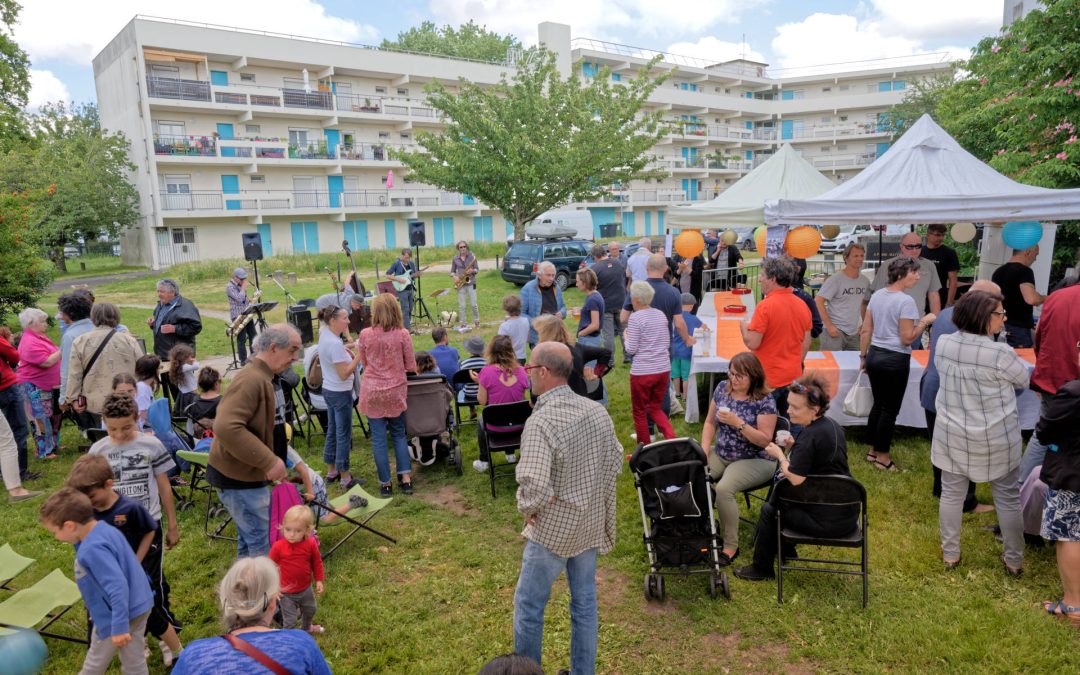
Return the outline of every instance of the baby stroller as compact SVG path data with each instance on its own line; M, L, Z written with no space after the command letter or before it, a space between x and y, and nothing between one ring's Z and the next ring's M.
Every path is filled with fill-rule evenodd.
M451 433L453 426L453 409L454 393L443 374L426 373L421 375L408 375L407 387L406 435L410 438L410 453L413 460L425 466L432 465L438 458L445 458L448 466L455 468L459 476L463 473L460 445Z
M638 494L644 531L644 540L651 570L645 575L644 590L647 600L664 599L664 575L675 574L686 575L698 573L709 574L709 595L715 599L719 593L730 600L728 580L719 563L719 553L722 549L713 515L713 493L707 471L706 455L698 443L691 438L677 438L639 446L629 461Z

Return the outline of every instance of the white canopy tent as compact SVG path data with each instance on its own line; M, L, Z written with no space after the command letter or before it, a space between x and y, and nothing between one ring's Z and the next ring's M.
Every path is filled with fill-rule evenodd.
M822 194L835 187L834 183L802 158L788 143L770 158L738 181L713 200L704 203L672 208L668 212L668 221L685 229L694 229L694 227L751 226L761 225L764 221L764 205L767 200L780 198L797 199L808 199Z

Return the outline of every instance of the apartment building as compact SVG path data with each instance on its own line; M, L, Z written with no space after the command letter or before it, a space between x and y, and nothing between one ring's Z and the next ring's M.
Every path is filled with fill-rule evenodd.
M259 231L267 255L337 251L345 239L353 249L402 247L407 241L407 220L425 220L428 245L445 245L459 239L493 241L513 234L501 214L470 196L411 182L391 151L416 147L416 132L441 129L439 114L425 102L423 85L434 80L453 88L461 77L482 85L496 83L512 64L491 64L226 27L135 17L93 61L103 127L128 136L140 200L140 220L121 240L125 262L160 268L180 262L241 255L241 233ZM890 138L876 116L900 101L909 82L950 66L934 59L908 64L884 62L819 73L775 73L764 64L743 60L718 63L668 55L656 68L674 72L649 102L678 126L655 146L653 165L663 177L614 187L598 202L569 205L589 210L596 226L617 222L626 236L661 234L665 229L665 212L671 205L712 199L787 141L838 182L855 174L888 148ZM569 25L541 23L539 39L557 54L561 70L577 69L584 77L608 76L615 82L630 80L652 55L645 50L585 39L571 39Z

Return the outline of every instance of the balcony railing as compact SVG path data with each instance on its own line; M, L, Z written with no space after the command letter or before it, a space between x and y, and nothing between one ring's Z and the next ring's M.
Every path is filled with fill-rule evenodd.
M148 76L147 80L149 96L153 97L180 100L200 101L209 102L211 97L210 83L204 81Z
M842 168L863 167L868 165L878 158L878 153L865 153L842 155L834 155L828 154L815 156L808 158L815 168Z
M344 211L353 208L402 208L472 206L483 208L472 199L461 194L432 189L369 190L334 192L311 190L284 190L242 191L235 193L225 193L218 191L198 191L183 193L159 193L163 211L178 212L248 210L283 210L324 209Z
M212 157L217 156L216 139L210 136L154 135L154 146L155 154L160 155L187 156L207 156Z
M155 154L161 156L184 157L206 157L230 159L240 158L246 159L333 160L354 161L396 161L391 156L391 151L416 150L418 146L405 144L371 143L345 144L329 146L324 142L301 144L289 144L287 139L258 137L233 139L222 139L211 136L190 135L186 136L156 135L154 139Z
M334 148L328 147L327 143L323 142L316 142L307 144L291 144L288 148L288 157L291 159L335 159Z
M888 134L888 129L884 125L876 123L853 123L855 124L832 125L815 125L792 129L789 134L785 134L784 140L834 140Z

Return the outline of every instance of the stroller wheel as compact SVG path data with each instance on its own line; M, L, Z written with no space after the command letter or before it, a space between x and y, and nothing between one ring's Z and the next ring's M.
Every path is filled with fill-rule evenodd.
M655 600L662 601L664 597L664 581L661 575L649 573L645 575L644 584L644 592L647 601Z
M180 502L177 506L178 510L182 511L186 511L191 509L194 507L194 503L190 501L185 501Z
M728 579L726 572L720 572L718 577L719 583L719 591L727 601L731 599L731 594Z

